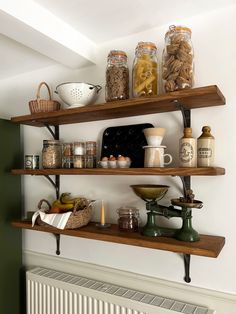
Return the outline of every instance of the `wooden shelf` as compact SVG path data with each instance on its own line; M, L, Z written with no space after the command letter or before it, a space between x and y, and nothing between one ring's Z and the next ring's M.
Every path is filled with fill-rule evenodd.
M32 170L26 169L14 169L10 172L15 175L140 175L152 175L189 176L208 176L225 175L225 169L220 167L209 167L195 168L181 167L173 168L163 167L161 168L114 168L116 169L108 168L98 168L88 169L90 168L82 169L36 169Z
M150 237L144 236L138 233L128 233L119 231L117 225L112 225L111 228L103 230L96 228L95 223L91 223L88 225L79 229L67 230L62 230L51 227L46 227L35 225L33 228L31 222L27 221L15 221L11 223L14 227L38 231L46 232L71 236L117 243L161 250L169 251L178 253L198 255L203 256L217 258L225 243L225 238L220 236L200 235L200 241L194 242L182 242L170 237Z
M180 103L187 109L201 108L206 107L224 105L225 103L225 98L217 86L213 85L211 86L203 87L178 91L150 97L130 99L121 101L110 102L106 103L76 108L60 110L58 111L46 113L40 113L15 117L11 118L12 123L24 124L41 127L47 125L56 125L77 123L102 120L119 118L133 116L152 114L179 110L179 105Z

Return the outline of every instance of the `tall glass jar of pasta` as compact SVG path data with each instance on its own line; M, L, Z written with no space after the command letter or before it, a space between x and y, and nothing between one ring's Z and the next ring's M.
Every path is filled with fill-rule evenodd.
M129 98L129 70L127 64L127 54L123 51L117 50L113 50L108 54L106 73L106 102L117 100L123 100Z
M163 51L162 64L162 77L163 87L165 92L171 92L177 90L193 87L194 64L193 61L193 48L191 40L191 31L189 28L181 26L170 26L168 31L165 36L165 47Z
M158 94L158 89L157 58L157 48L155 44L151 42L139 42L136 48L135 53L135 57L133 65L132 82L132 89L133 97L138 97L156 95Z

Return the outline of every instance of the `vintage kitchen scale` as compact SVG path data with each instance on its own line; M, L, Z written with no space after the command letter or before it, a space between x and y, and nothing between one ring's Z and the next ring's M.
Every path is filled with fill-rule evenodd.
M178 217L182 219L182 227L179 229L169 229L171 235L175 238L181 241L192 242L198 241L200 239L199 235L197 231L193 229L192 224L192 209L195 208L200 209L203 205L202 201L194 200L194 195L192 190L187 190L185 197L181 197L178 199L172 199L170 207L164 206L159 204L159 201L164 197L168 190L169 186L163 185L152 185L147 184L143 185L131 185L131 187L135 193L139 197L146 202L147 216L147 222L142 231L143 235L152 237L165 236L166 234L166 228L162 228L156 224L156 216L163 216L167 218ZM175 206L180 207L180 209L175 208Z

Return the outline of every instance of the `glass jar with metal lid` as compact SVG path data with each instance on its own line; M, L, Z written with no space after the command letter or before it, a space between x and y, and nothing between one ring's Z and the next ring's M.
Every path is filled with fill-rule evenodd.
M61 142L58 140L45 140L43 141L42 160L42 167L45 168L52 169L57 168L61 168L62 164L62 157Z
M151 42L139 42L136 48L135 53L135 57L133 65L132 78L132 89L133 97L147 96L156 95L158 94L158 81L157 64L158 66L157 57L157 48L155 44Z
M138 231L139 227L139 211L137 208L133 207L127 207L122 207L116 210L119 216L118 221L118 226L120 230L132 232Z
M129 97L129 70L127 64L127 56L125 52L124 51L116 50L112 50L108 55L107 63L106 76L106 101L121 100L130 98Z
M168 31L165 36L165 47L163 51L162 62L162 76L163 88L165 92L171 92L177 90L193 87L194 65L193 58L194 60L193 46L191 40L191 31L189 28L181 26L170 26Z

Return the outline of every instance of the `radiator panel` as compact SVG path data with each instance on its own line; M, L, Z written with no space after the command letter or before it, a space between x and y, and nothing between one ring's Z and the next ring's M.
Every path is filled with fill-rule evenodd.
M212 314L215 312L202 306L187 303L172 299L164 298L164 297L130 289L123 287L74 275L48 269L38 267L32 270L26 272L27 287L27 314L155 314L173 314L177 313L194 314Z

